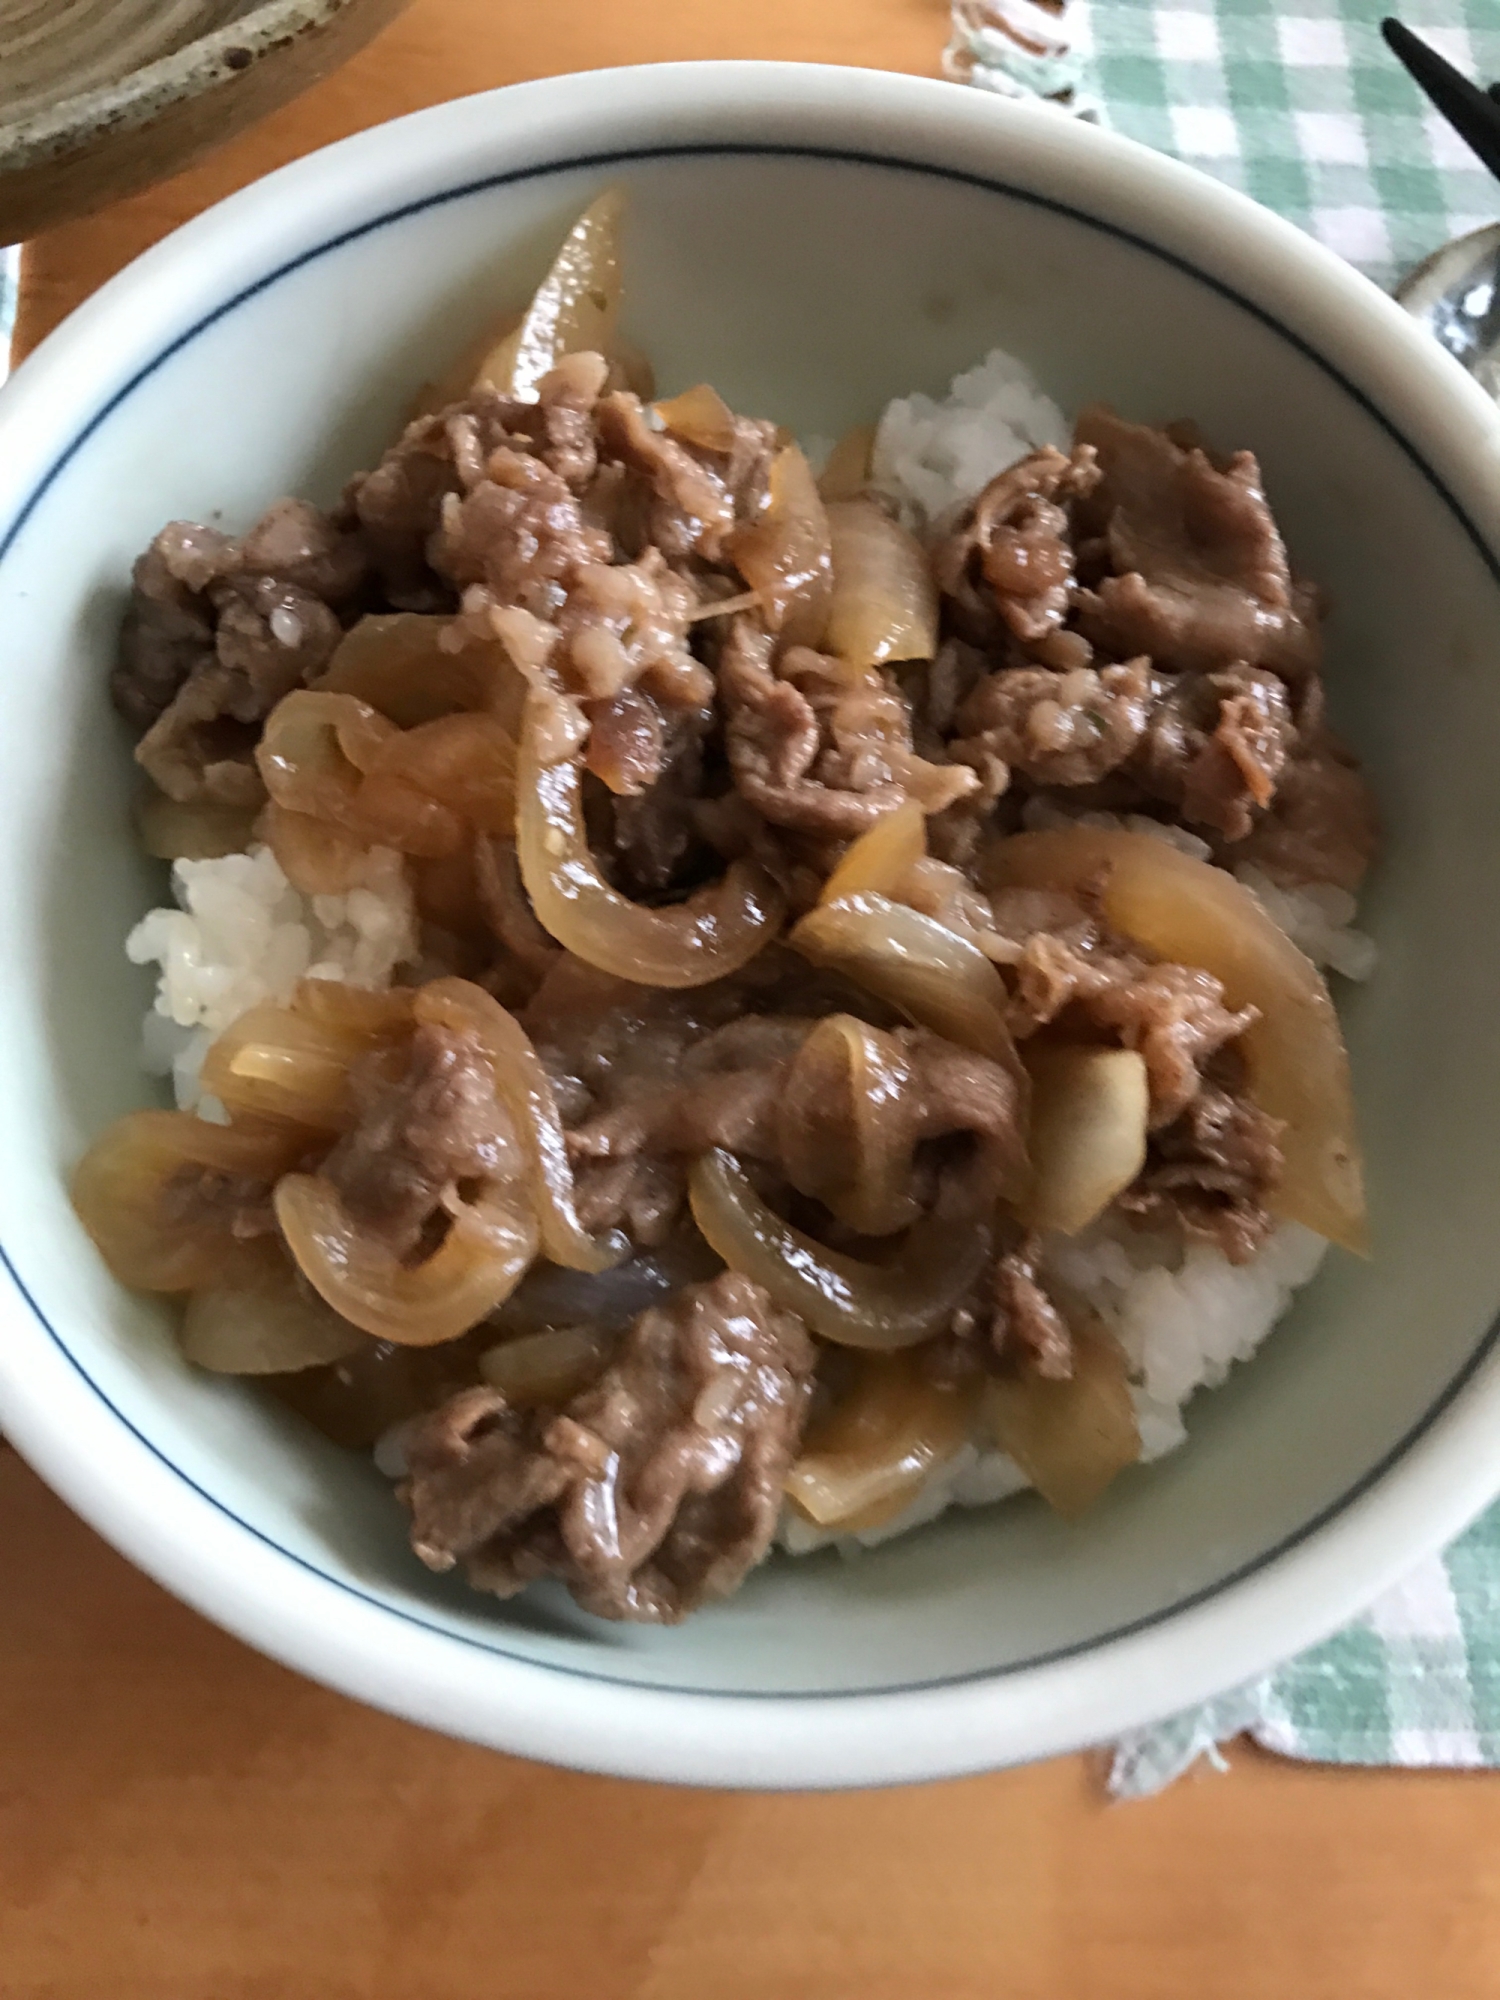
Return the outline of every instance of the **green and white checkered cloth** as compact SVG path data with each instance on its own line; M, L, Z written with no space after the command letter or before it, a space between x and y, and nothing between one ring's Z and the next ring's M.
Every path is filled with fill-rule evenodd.
M1295 221L1386 288L1446 240L1500 218L1500 187L1424 99L1379 38L1378 23L1389 6L1367 0L1070 0L1060 21L1028 0L955 0L955 33L946 62L950 74L1014 96L1070 89L1107 126L1199 167ZM1495 0L1396 0L1402 19L1465 72L1485 80L1500 77L1500 7ZM1034 43L1050 37L1046 57L1023 56L1004 29L1007 22Z
M949 75L1011 96L1056 96L1077 112L1197 166L1289 217L1386 287L1450 238L1500 219L1500 186L1431 109L1379 38L1385 4L1360 0L1070 0L1059 19L1026 0L954 0L954 33L946 63ZM1500 1766L1500 1512L1498 1507L1349 1627L1264 1679L1116 1745L1110 1782L1119 1797L1155 1791L1229 1738L1246 1732L1267 1749L1297 1758L1346 1764ZM1500 0L1396 0L1402 19L1461 69L1484 82L1500 77ZM1020 53L1006 27L1023 34L1032 51Z
M1491 1767L1500 1765L1500 1512L1500 1506L1487 1513L1441 1556L1433 1558L1388 1592L1361 1619L1256 1683L1124 1739L1114 1747L1109 1789L1122 1798L1159 1790L1228 1738L1247 1733L1266 1749L1301 1760L1356 1765Z

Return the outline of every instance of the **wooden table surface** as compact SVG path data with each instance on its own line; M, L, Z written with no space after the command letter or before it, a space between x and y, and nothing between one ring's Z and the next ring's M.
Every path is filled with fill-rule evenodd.
M1310 1770L1237 1750L1229 1777L1203 1773L1144 1805L1108 1806L1081 1758L971 1781L871 1795L749 1798L671 1791L561 1774L454 1744L356 1707L260 1659L177 1604L118 1559L0 1447L0 1995L5 2000L814 2000L1402 2000L1493 2000L1500 1987L1500 1776ZM945 0L634 0L421 0L340 76L188 175L30 247L19 340L30 345L109 274L178 222L265 170L374 121L468 90L601 63L713 56L777 56L932 72L945 33Z

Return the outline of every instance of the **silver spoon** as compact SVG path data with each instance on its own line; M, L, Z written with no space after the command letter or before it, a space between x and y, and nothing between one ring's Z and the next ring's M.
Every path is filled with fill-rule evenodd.
M1406 276L1396 289L1396 300L1444 346L1492 397L1500 401L1500 222L1446 244Z

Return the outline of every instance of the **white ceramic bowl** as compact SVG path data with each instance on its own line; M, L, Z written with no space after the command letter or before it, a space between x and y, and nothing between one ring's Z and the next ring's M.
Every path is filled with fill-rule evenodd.
M375 1704L496 1747L623 1774L715 1783L810 1786L937 1777L1089 1743L1218 1691L1323 1634L1465 1522L1500 1486L1500 1369L1492 1320L1500 1290L1495 770L1500 767L1500 415L1394 306L1291 228L1183 168L1063 119L910 78L798 67L707 65L562 78L440 108L340 144L236 196L139 261L61 329L0 397L0 612L7 710L0 746L0 1237L9 1277L0 1306L0 1423L57 1489L119 1547L190 1602L271 1654ZM146 984L121 958L123 932L162 887L126 831L132 770L103 688L129 560L169 515L249 517L285 489L325 497L381 447L412 384L459 348L486 309L519 295L568 217L607 179L630 186L630 318L669 388L710 376L736 404L830 433L915 385L935 389L995 343L1024 353L1065 405L1101 396L1146 419L1191 413L1219 440L1259 451L1298 563L1333 594L1331 696L1380 789L1390 842L1367 908L1384 955L1378 980L1347 1009L1373 1191L1374 1261L1336 1258L1254 1363L1192 1409L1190 1445L1070 1529L1029 1501L947 1521L858 1562L774 1560L731 1602L672 1632L600 1626L545 1589L503 1607L427 1575L405 1551L399 1511L378 1476L235 1388L185 1371L159 1311L110 1284L66 1207L63 1174L105 1120L144 1098L134 1059Z

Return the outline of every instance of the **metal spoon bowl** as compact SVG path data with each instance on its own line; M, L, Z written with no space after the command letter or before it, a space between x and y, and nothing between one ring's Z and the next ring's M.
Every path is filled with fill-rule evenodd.
M1395 291L1397 300L1496 400L1500 400L1500 223L1495 223L1446 244L1405 277Z

